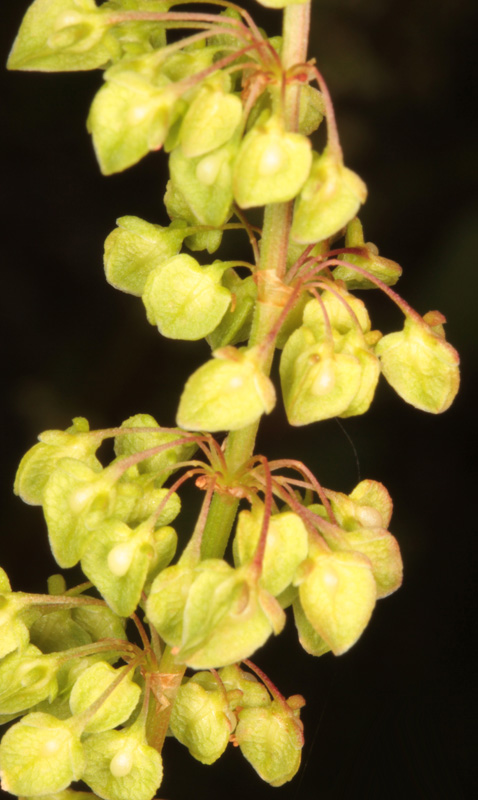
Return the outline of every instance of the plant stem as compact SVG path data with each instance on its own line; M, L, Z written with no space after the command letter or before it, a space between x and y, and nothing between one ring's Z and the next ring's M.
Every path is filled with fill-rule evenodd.
M261 272L269 271L279 278L284 277L292 213L292 202L272 204L265 208L263 232L261 243L261 256L258 268ZM213 499L203 535L201 552L203 558L223 557L237 510L238 499L216 494ZM285 70L306 60L310 19L310 2L304 4L288 6L284 11L282 61ZM259 299L256 306L249 343L249 348L259 344L273 327L282 309L273 296L278 287L265 279L259 283ZM259 423L259 421L241 430L232 432L228 435L225 453L227 463L232 475L252 456ZM286 88L285 99L285 125L288 130L297 130L300 87L292 85ZM273 348L270 357L263 367L264 374L269 374L272 364Z
M283 304L277 302L278 279L284 277L292 215L292 202L268 205L265 209L260 261L258 267L266 279L259 282L259 297L256 305L248 347L257 346L272 329L281 312ZM215 494L212 500L202 538L201 558L221 558L224 554L237 511L238 500L231 496ZM283 38L282 61L284 69L306 61L311 2L305 4L288 6L283 14ZM148 726L155 747L160 751L164 741L174 701L185 667L175 663L170 647L166 647L159 668L160 673L178 676L166 694L168 705L156 714L154 723ZM224 456L231 476L252 456L259 425L259 421L240 430L228 434ZM296 86L286 86L285 95L284 121L287 130L297 131L300 88ZM270 357L261 365L265 374L269 374L271 368L274 348L271 348Z

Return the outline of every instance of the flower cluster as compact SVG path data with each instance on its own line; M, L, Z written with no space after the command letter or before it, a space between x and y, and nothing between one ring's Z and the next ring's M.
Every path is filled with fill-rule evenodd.
M203 764L213 764L231 742L269 785L281 786L299 770L303 737L300 694L287 699L249 658L293 615L300 644L310 655L343 654L362 636L377 601L400 588L403 568L398 543L389 530L393 502L383 484L364 479L348 494L324 488L305 465L290 459L273 462L252 453L259 419L273 410L279 393L270 374L275 351L280 351L280 387L288 421L295 426L367 412L381 374L405 401L432 414L447 410L459 388L458 354L444 338L444 316L435 310L422 316L393 290L402 269L365 239L358 214L368 192L361 178L345 166L327 86L305 49L309 3L305 0L259 0L265 6L284 9L284 37L267 37L247 12L224 0L213 0L213 12L176 10L177 0L35 0L25 17L9 58L9 68L45 71L104 69L104 82L93 100L87 123L102 172L108 175L131 167L151 151L162 149L170 156L165 205L171 224L163 226L132 216L121 217L105 242L104 265L109 284L142 300L148 321L166 338L208 342L213 355L189 377L179 401L175 427L163 428L149 414L135 414L116 428L90 431L88 421L77 417L66 431L45 431L20 462L14 490L26 503L42 506L53 556L62 570L79 565L88 581L68 590L61 574L49 578L49 595L13 592L6 574L0 569L0 721L13 723L0 743L0 773L3 789L21 797L84 800L92 795L68 787L81 779L103 800L151 800L161 783L165 735L175 736ZM355 292L379 288L405 315L403 331L384 334L374 329L365 303ZM170 526L182 509L178 490L191 477L205 498L190 537ZM226 231L243 230L251 247L251 260L212 260ZM96 453L105 440L113 439L114 457L105 467ZM319 152L312 136L325 118L328 139ZM263 228L247 213L265 205ZM224 557L232 534L232 559ZM227 433L222 443L210 434ZM169 32L185 29L183 39Z

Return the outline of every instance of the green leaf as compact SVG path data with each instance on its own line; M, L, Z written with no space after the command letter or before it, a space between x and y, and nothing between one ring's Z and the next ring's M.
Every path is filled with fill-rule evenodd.
M105 242L104 263L107 281L117 289L138 296L142 295L149 273L180 252L184 236L185 223L174 223L168 227L151 224L137 217L125 216L117 220L118 228L109 234Z
M126 69L122 72L115 71L107 81L94 98L87 121L88 130L92 134L94 146L101 170L106 175L121 171L135 164L149 152L160 149L163 145L174 116L174 108L177 98L177 92L166 77L160 75L154 84L144 75Z
M157 327L161 334L169 338L191 340L201 339L213 331L221 321L231 301L231 294L220 282L224 269L220 260L209 266L202 266L191 256L183 254L174 257L150 273L145 285L143 296L149 322Z
M42 712L34 712L26 716L7 731L0 744L0 774L3 790L21 796L30 796L52 794L67 788L71 782L81 779L85 763L82 746L78 737L69 723Z
M144 737L139 736L136 726L133 733L133 728L95 734L88 737L84 745L86 764L83 779L103 800L152 800L161 783L163 773L161 756L154 748L148 745Z
M297 242L305 244L322 241L339 232L356 214L361 204L365 202L367 190L361 179L353 172L340 163L326 150L322 155L315 157L310 174L296 202L291 233L293 239Z
M177 417L177 423L186 430L203 430L207 431L238 430L254 422L264 413L270 413L275 404L275 391L272 383L264 374L256 363L255 354L251 351L241 353L230 346L213 352L214 359L201 366L188 380L181 397Z
M141 692L140 687L132 681L132 671L126 672L122 681L113 691L89 720L84 730L89 733L99 733L113 728L125 722L130 717L138 702ZM78 715L87 710L108 688L118 675L126 671L126 667L116 669L103 660L94 664L80 674L72 689L70 697L70 707L73 715Z
M24 650L11 653L0 662L0 714L14 714L25 711L48 697L53 700L58 690L56 675L59 664L57 658L42 654L38 648L29 644Z
M389 383L402 398L416 408L432 413L441 413L449 408L457 393L460 379L459 370L459 357L457 352L439 333L435 333L424 321L420 323L408 316L402 331L386 335L376 345L375 352L380 359L382 371Z
M116 39L109 31L108 19L95 4L94 0L35 0L31 7L27 10L8 60L8 68L14 70L67 71L88 70L103 66L112 59L119 56L120 48Z
M260 583L272 595L277 596L287 588L292 581L299 565L308 555L308 533L302 520L298 515L289 511L270 516ZM238 564L245 564L251 562L256 551L262 528L264 509L262 504L253 507L251 511L244 510L239 513L235 541L236 550L238 557Z
M230 736L235 726L235 718L228 708L227 696L218 683L210 674L200 672L195 675L186 683L180 686L177 695L171 714L170 725L173 736L186 746L193 757L204 764L212 764L222 755L228 744Z
M184 155L188 158L193 158L204 155L226 144L232 137L241 122L243 110L241 100L235 95L226 93L223 89L215 86L210 83L206 83L198 90L183 119L179 136L180 141Z
M172 182L174 186L181 194L190 210L201 224L219 227L226 223L232 212L233 195L232 186L232 164L236 154L237 145L232 141L205 155L194 158L187 158L180 146L174 149L170 156L169 168Z
M239 149L235 163L233 182L235 199L241 208L247 208L291 200L297 195L308 177L312 161L312 154L309 139L300 134L285 132L276 117L272 117L264 124L259 124L246 134Z

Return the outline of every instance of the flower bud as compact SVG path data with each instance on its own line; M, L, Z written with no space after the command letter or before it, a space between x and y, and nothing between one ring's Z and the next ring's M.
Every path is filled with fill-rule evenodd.
M272 117L264 124L258 124L247 133L240 146L234 168L233 182L235 199L241 208L247 208L291 200L296 196L307 179L312 161L311 145L308 139L300 134L284 131L277 117Z
M187 159L180 146L174 149L170 156L170 172L173 185L181 194L190 210L201 224L219 227L225 224L231 213L233 199L232 184L232 163L235 157L237 146L233 140L207 154Z
M121 171L136 163L149 152L160 149L165 141L170 126L174 119L175 107L178 95L170 80L163 75L158 75L153 82L145 69L142 75L141 70L135 71L134 66L130 61L126 67L115 66L105 73L106 82L94 98L87 121L87 128L92 135L94 147L101 170L106 175Z
M457 393L459 385L459 357L456 351L440 334L435 332L424 322L419 322L411 317L406 317L403 331L385 335L376 346L375 351L380 360L383 374L389 383L404 400L419 409L437 414L448 409Z
M362 226L358 218L354 218L347 226L345 241L345 247L359 247L364 251L361 255L349 253L339 256L341 260L364 269L387 285L394 286L402 274L402 269L395 261L379 256L378 248L372 242L365 243ZM359 272L347 266L339 265L333 271L334 280L343 280L346 284L347 288L351 290L360 289L372 289L377 288L375 283Z
M183 633L183 623L184 611L189 591L195 576L193 568L178 563L163 570L155 579L152 584L146 603L146 615L158 631L165 642L172 647L180 647Z
M95 471L101 471L101 463L95 458L95 453L101 442L95 432L89 432L89 426L87 420L83 418L74 418L72 426L65 431L45 431L40 436L41 441L28 450L22 459L18 468L15 480L14 489L15 494L19 495L25 503L33 505L41 505L43 501L43 492L47 481L60 459L67 457L76 459L82 462Z
M371 328L370 318L365 304L338 284L334 284L333 289L324 291L321 296L322 304L316 299L309 300L304 309L303 318L303 323L312 330L317 341L321 341L326 338L326 320L324 314L324 309L334 334L344 335L352 331L368 332Z
M376 586L370 562L366 557L356 552L323 552L317 549L306 562L302 564L295 582L299 587L300 602L308 620L314 629L325 641L336 655L346 652L358 639L368 623L376 601Z
M93 0L35 0L26 13L9 57L8 68L14 70L63 71L88 70L103 66L111 59L120 55L120 47L115 37L109 30L108 20L100 11Z
M274 786L280 786L292 779L299 769L303 742L303 726L298 718L298 710L286 710L285 704L275 700L269 706L258 708L245 708L239 712L239 719L234 738L242 753L263 780Z
M138 296L142 295L147 278L151 271L179 253L185 236L186 223L173 223L168 227L152 224L133 216L125 216L117 220L118 227L110 233L105 242L104 263L107 281L117 289Z
M84 747L86 762L83 779L103 800L152 800L161 783L163 773L161 756L156 749L148 745L143 732L135 725L130 728L93 734L85 740Z
M7 575L3 569L0 569L0 658L17 649L23 649L29 643L29 632L25 622L21 619L22 613L29 607L28 598L19 593L15 593L11 591Z
M310 85L301 85L300 90L299 117L298 127L299 133L305 136L310 136L319 126L323 120L325 109L322 93Z
M291 233L293 239L297 242L305 244L321 241L339 232L356 214L361 204L365 201L367 192L365 184L355 173L348 169L326 150L323 154L315 157L310 174L296 202Z
M137 414L128 418L121 424L122 428L158 428L158 433L138 430L133 433L120 434L115 437L114 444L115 452L118 457L127 456L182 439L183 434L182 430L170 431L164 431L160 429L154 417L148 414ZM140 474L148 474L158 472L163 473L165 479L172 471L176 462L187 460L193 455L197 447L196 442L186 442L168 448L157 454L149 457L138 462L138 470ZM172 470L165 470L169 465Z
M375 509L380 515L380 521L379 525L387 529L391 519L393 508L393 502L386 488L383 484L373 480L367 479L360 482L349 495L350 499L355 503L368 509ZM366 524L370 524L369 518Z
M95 523L103 520L114 500L114 481L111 475L95 472L85 464L72 458L63 458L58 462L45 487L43 495L43 504L45 517L48 527L49 539L53 554L58 564L64 568L74 566L82 556L93 531L86 517L93 511Z
M146 309L149 322L157 326L160 333L169 338L191 340L197 340L206 336L214 330L221 321L231 301L231 293L220 284L224 269L222 262L218 261L209 266L202 266L191 256L184 254L174 257L150 273L145 285L142 299Z
M226 93L223 89L206 82L198 91L187 111L183 119L179 137L184 155L188 158L193 158L204 155L228 142L236 130L242 119L242 104L240 98L235 95Z
M234 729L236 721L235 716L229 709L226 693L215 678L208 672L199 672L180 687L172 710L170 723L171 731L175 738L188 748L191 755L203 764L212 764L222 755L228 744L230 735Z
M177 417L177 424L187 430L203 430L207 431L238 430L254 422L264 413L270 413L275 404L275 391L272 383L258 365L253 351L240 352L230 346L213 352L214 359L201 366L188 380L181 397Z
M112 610L121 617L130 616L135 610L140 600L154 551L151 543L152 535L151 525L146 524L133 531L129 526L118 520L109 520L98 527L81 561L82 568L86 576L91 580L101 593Z
M298 515L292 512L287 511L279 514L275 514L270 517L260 581L262 586L272 595L277 596L291 584L298 566L307 557L308 549L308 535L304 523ZM238 518L236 534L234 544L238 564L247 564L253 559L259 540L262 528L264 509L262 504L254 506L251 511L245 510L241 511Z
M82 776L85 763L82 746L78 737L69 721L61 720L43 712L34 712L26 716L7 730L0 744L0 776L3 790L19 796L31 796L53 794L67 788L72 781L79 780Z
M71 613L73 620L83 628L89 635L93 642L106 638L110 638L126 640L125 627L125 622L109 608L104 606L79 606L72 609Z
M314 335L310 329L304 326L295 331L289 339L283 351L280 364L280 373L283 397L289 423L297 426L345 414L361 387L362 367L359 360L356 356L344 353L335 353L328 342L316 345Z
M222 668L219 672L220 677L228 696L229 705L230 709L252 707L265 707L271 704L271 698L264 684L259 681L254 675L241 669L238 664L232 664Z
M234 663L248 657L265 642L272 632L279 633L285 622L285 615L273 597L258 586L253 575L245 568L234 570L226 562L215 559L209 559L199 563L195 570L196 576L189 591L185 607L181 647L176 656L177 660L196 669L208 669Z
M125 673L122 681L105 700L98 710L92 715L84 729L87 733L107 731L125 722L133 712L138 702L141 692L140 687L132 681L132 674L131 670ZM78 715L87 710L108 688L111 684L126 668L115 669L105 661L101 661L94 664L80 674L72 689L70 697L70 707L73 715Z
M42 654L38 648L29 644L24 650L11 653L0 662L0 714L15 714L26 710L47 698L53 700L58 690L56 675L58 668L58 658Z

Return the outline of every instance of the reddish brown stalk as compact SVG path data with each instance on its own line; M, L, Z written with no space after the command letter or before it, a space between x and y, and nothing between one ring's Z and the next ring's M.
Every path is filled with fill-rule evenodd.
M253 251L256 268L260 260L260 254L257 239L254 233L254 228L249 222L246 216L242 210L234 203L234 212L241 222L247 234ZM261 233L263 231L258 231Z
M136 613L133 613L130 617L134 623L138 631L142 641L143 646L146 652L151 650L151 645L147 636L145 629Z
M345 298L342 297L339 292L333 289L329 283L325 281L320 281L312 285L318 287L328 291L332 294L342 303L353 320L355 325L362 334L362 329L359 321L357 316L352 308Z
M307 261L310 253L316 245L314 244L309 244L305 249L301 255L297 260L291 267L286 274L284 279L286 283L291 283L293 279L300 269Z
M317 81L323 96L327 122L327 131L328 135L327 144L330 149L339 161L343 161L343 156L342 149L340 143L334 109L331 97L326 83L322 75L315 65L309 65Z
M174 492L185 482L194 475L204 473L204 469L200 468L190 470L182 476L169 488L167 493L150 519L153 524L156 519L158 519L161 513L165 507L168 501Z
M327 544L318 533L317 528L322 527L323 530L327 530L334 529L338 527L332 523L325 520L312 512L306 507L298 501L293 491L286 488L273 477L272 482L277 494L300 516L308 530L314 537L318 537L318 541L327 549L329 549Z
M278 469L289 468L308 478L310 484L319 497L330 519L335 523L336 520L331 507L324 488L306 465L299 461L291 459L283 459L281 460L273 460L269 465L272 471Z
M205 527L209 510L216 485L216 479L214 475L208 484L206 492L194 530L190 540L184 552L182 558L187 553L195 558L200 559L200 551L203 532Z
M322 313L324 317L324 321L326 333L326 337L329 342L333 344L333 334L329 316L324 303L321 297L314 287L314 284L309 284L308 288L311 293L321 306Z
M244 659L243 663L257 675L275 700L279 702L282 707L286 710L288 714L292 714L292 709L288 704L286 699L277 688L266 674L249 659Z
M344 266L364 276L379 288L396 304L405 315L410 317L419 323L423 325L423 318L402 298L382 281L366 270L356 265L341 259L329 259L326 265L335 266Z
M272 499L272 483L271 474L267 459L263 456L257 456L257 460L261 462L264 470L265 480L264 507L264 512L260 536L252 563L258 574L261 574L269 525L271 515Z

